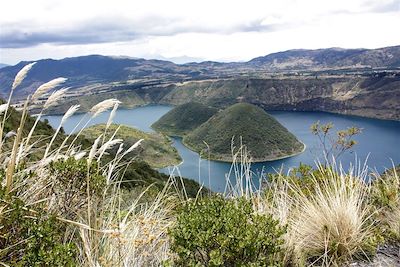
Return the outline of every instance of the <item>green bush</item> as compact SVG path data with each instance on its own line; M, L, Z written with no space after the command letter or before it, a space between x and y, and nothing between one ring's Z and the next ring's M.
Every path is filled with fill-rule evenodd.
M77 253L77 249L75 245L71 243L64 243L66 224L59 221L55 217L39 209L34 211L28 209L28 207L18 197L11 197L7 199L2 199L2 203L7 203L4 207L0 222L2 227L0 229L0 261L10 266L19 266L17 267L27 266L31 267L36 266L77 266L75 260Z
M180 208L177 218L177 224L168 232L172 239L171 250L176 253L177 257L174 263L179 266L279 266L279 257L283 243L282 236L286 231L269 215L267 216L256 214L253 211L251 202L242 198L234 200L224 198L220 196L206 198L193 202L189 202Z
M87 163L86 159L76 160L71 157L66 160L61 160L49 163L49 170L52 175L56 178L57 182L63 190L67 189L71 189L78 190L86 194L87 180L87 176L91 177L89 186L90 188L91 194L101 195L106 184L105 178L99 173L98 169L97 162L93 162L89 169Z
M371 204L375 207L376 211L374 217L378 224L380 233L387 243L391 243L400 244L400 170L400 166L395 167L395 168L387 170L381 175L372 181L370 194Z

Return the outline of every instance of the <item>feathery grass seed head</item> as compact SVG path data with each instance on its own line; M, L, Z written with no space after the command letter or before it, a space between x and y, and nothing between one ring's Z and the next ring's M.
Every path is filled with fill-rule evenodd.
M107 129L111 124L115 116L117 110L120 103L119 101L117 102L115 102L114 106L111 112L108 120L106 126Z
M48 98L44 105L44 109L46 109L52 106L57 104L60 99L65 95L65 92L70 88L64 88L59 90L58 90L52 93Z
M15 77L12 87L12 91L13 90L18 86L20 85L27 75L30 70L36 63L36 61L25 66L19 71Z
M113 107L117 103L121 103L119 100L115 99L107 99L97 104L91 108L89 112L92 114L92 118L93 118L106 111Z
M1 114L7 110L8 108L8 103L6 103L1 105L0 106L0 114Z
M144 139L141 139L139 140L134 144L130 147L128 149L125 153L126 154L130 153L132 151L138 147Z
M60 77L59 77L41 85L34 93L32 96L32 100L39 98L41 96L47 92L53 89L63 83L68 79Z
M88 164L88 166L90 166L92 162L92 161L95 156L97 152L97 148L99 143L101 139L101 135L102 136L101 134L94 142L91 149L87 160Z
M68 118L70 117L79 109L80 105L75 105L71 106L63 116L61 121L60 125L63 125Z

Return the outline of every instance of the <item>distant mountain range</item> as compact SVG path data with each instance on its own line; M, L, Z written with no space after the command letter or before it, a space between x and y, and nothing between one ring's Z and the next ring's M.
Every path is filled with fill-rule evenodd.
M165 103L180 104L191 101L197 101L218 106L224 106L243 101L254 103L267 109L283 109L318 110L400 120L400 45L378 49L349 49L333 48L313 50L290 50L252 59L247 62L237 62L225 63L208 61L197 63L176 64L169 61L159 60L149 60L125 57L111 57L96 55L68 58L60 60L47 59L39 60L21 85L15 92L15 101L24 99L41 84L57 77L69 78L65 85L71 87L64 105L79 103L86 107L97 101L110 97L121 97L127 102L126 106L142 105L148 103ZM8 66L0 69L0 96L5 98L8 94L15 75L27 62L21 62L14 66ZM66 107L60 107L56 112L63 112ZM264 94L268 91L272 92L269 98ZM362 107L368 102L367 111ZM380 102L376 103L378 97Z
M351 49L333 48L313 50L292 50L270 54L266 56L256 58L249 61L249 64L271 70L279 70L296 69L300 70L309 69L314 69L359 68L396 68L400 67L400 46L395 46L376 49Z
M4 67L9 66L9 65L1 63L0 64L0 69Z

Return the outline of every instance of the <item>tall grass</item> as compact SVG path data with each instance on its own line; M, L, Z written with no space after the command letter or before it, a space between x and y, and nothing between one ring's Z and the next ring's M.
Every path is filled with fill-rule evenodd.
M44 148L38 147L39 140L34 135L35 129L47 108L61 99L67 89L53 92L44 105L28 135L24 136L24 126L32 99L52 90L64 82L65 78L58 78L39 87L32 97L28 97L23 108L19 127L15 132L10 150L5 150L3 137L0 143L0 156L6 168L4 184L6 191L0 205L0 220L9 213L8 196L17 197L23 200L26 210L30 210L34 216L38 208L55 215L58 220L68 224L64 243L74 242L78 249L77 263L84 266L158 266L172 257L169 248L168 229L175 224L174 211L177 205L188 200L185 190L180 191L178 186L182 181L171 176L165 187L149 200L146 195L152 188L143 188L139 191L122 189L121 181L130 161L126 156L141 145L142 139L128 148L124 148L123 140L115 139L115 131L107 141L105 137L108 127L112 122L120 102L115 99L106 100L94 106L88 114L90 120L106 110L113 108L103 133L98 137L89 148L85 149L78 142L81 131L66 136L59 134L62 126L80 106L72 106L64 116L54 135ZM333 162L327 165L317 164L318 168L302 179L280 172L272 179L255 175L251 170L251 159L241 142L236 149L232 144L233 163L227 178L227 185L223 196L229 198L245 198L252 201L254 213L271 214L286 228L283 263L289 266L340 266L348 263L359 257L368 258L377 223L384 224L400 237L400 181L396 171L385 179L379 176L376 183L367 184L368 166L358 166L345 170ZM69 185L84 184L85 188L70 187L71 192L59 187L62 179L51 167L54 162L66 162L72 158L85 164L84 180L71 181L67 179ZM0 132L2 137L13 92L28 74L34 64L29 64L18 73L6 104L0 106L0 112L3 117L0 123ZM104 178L104 183L96 194L93 190L96 174ZM104 155L114 146L119 147L112 160L104 161ZM32 160L28 155L37 152L42 158ZM61 145L53 149L55 140L62 137ZM390 208L383 208L385 202L390 201ZM254 179L259 180L260 187L254 185ZM378 221L376 214L381 214ZM230 181L231 175L236 178Z
M311 177L302 177L309 182L301 181L299 177L284 175L281 170L273 180L263 181L258 189L251 183L255 179L260 179L250 169L251 160L248 156L245 148L241 147L233 156L235 160L231 168L236 177L236 184L228 183L229 188L227 196L250 198L253 202L254 212L264 214L272 214L282 225L287 227L284 249L285 253L283 260L288 266L340 266L360 258L367 260L374 250L374 244L375 222L373 216L376 212L370 202L370 185L366 183L368 170L366 165L350 167L347 171L333 161L328 166L318 163L318 169L309 175ZM396 212L391 212L395 218L390 221L395 228L398 223Z
M314 176L312 183L314 189L312 193L303 192L297 188L293 189L295 196L295 209L288 223L291 234L289 244L292 244L296 259L309 258L315 259L315 262L321 262L325 266L330 266L351 261L353 257L360 253L365 249L369 239L373 234L373 222L369 220L371 215L370 210L367 205L367 194L368 190L363 181L363 176L346 173L341 170L339 171L320 167L319 171L323 176L323 180L319 181Z
M6 194L20 198L26 204L25 208L31 210L35 215L35 209L45 210L51 214L55 214L59 220L69 225L65 238L65 242L75 242L79 252L78 263L83 266L159 266L169 255L167 229L173 222L172 209L182 198L171 191L177 182L171 177L164 189L151 200L142 200L149 189L145 189L140 193L134 191L130 192L121 189L120 180L129 161L125 156L130 152L140 146L141 140L124 150L122 140L114 139L115 132L109 140L105 140L100 136L87 151L83 150L80 144L75 144L79 138L80 132L70 141L72 135L65 136L61 146L52 150L52 145L55 141L62 126L79 107L75 105L68 110L52 138L47 144L44 153L39 151L43 148L37 147L38 141L34 135L35 130L42 115L48 107L57 102L64 95L66 88L53 92L48 99L27 136L24 136L24 128L29 108L33 100L57 87L67 79L58 78L40 86L25 102L19 127L16 132L11 150L1 152L1 158L8 158L7 163L5 184ZM50 171L52 162L64 161L72 157L81 160L85 158L87 163L86 190L71 187L78 192L68 192L68 194L56 187L60 185L60 177ZM108 109L113 108L107 125L111 124L120 101L114 99L109 99L98 104L91 109L89 121ZM12 93L28 74L29 70L35 64L31 64L22 69L16 78L8 101L2 108L3 119L0 125L0 132L3 133L7 114L12 98ZM93 171L104 177L106 181L99 195L93 195L91 175ZM101 160L107 151L118 145L118 152L112 160L108 161ZM27 157L29 153L37 152L43 156L39 159L33 161ZM7 215L3 212L7 207L3 199L0 208L0 218ZM20 169L19 162L24 162L24 167ZM68 181L70 185L75 181ZM31 144L32 139L36 140ZM92 171L94 165L96 169Z

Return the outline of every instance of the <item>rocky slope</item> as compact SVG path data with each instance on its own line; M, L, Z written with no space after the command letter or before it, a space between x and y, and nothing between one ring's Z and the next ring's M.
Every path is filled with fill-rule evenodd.
M370 117L383 119L400 120L400 75L389 75L391 76L371 77L298 77L262 79L238 79L192 82L176 86L158 102L178 105L190 101L196 101L212 105L224 107L237 102L247 102L255 104L267 110L290 110L313 111L321 111Z

